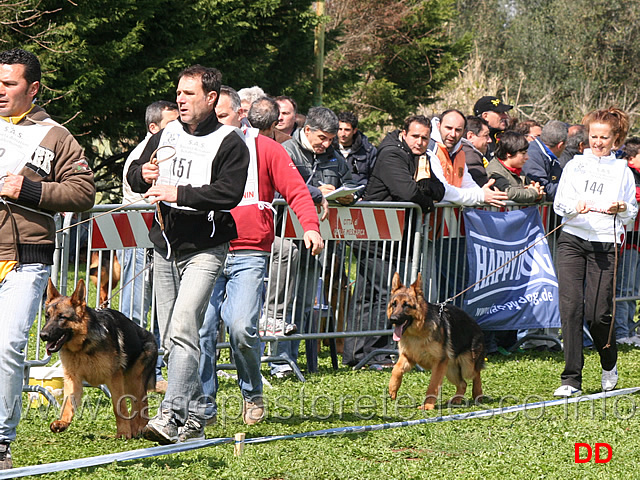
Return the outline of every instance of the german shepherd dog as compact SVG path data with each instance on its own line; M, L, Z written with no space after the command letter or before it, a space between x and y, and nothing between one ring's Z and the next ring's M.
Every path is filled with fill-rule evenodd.
M158 352L153 334L142 328L118 311L110 309L95 310L86 306L84 280L80 279L71 297L61 295L49 279L45 308L46 314L46 323L40 334L41 339L45 342L48 355L59 351L64 373L64 398L60 419L53 422L50 427L53 432L58 433L67 429L72 421L76 407L80 404L84 381L94 386L105 384L110 390L117 427L117 437L129 438L139 436L148 420L148 407L146 391L155 388L155 368ZM131 413L128 409L127 397L131 400Z
M452 305L446 305L440 312L440 306L426 302L422 289L422 278L420 274L415 282L408 288L401 283L399 274L395 273L392 283L391 297L387 309L388 318L394 330L393 339L398 341L400 356L393 370L389 385L389 393L392 399L396 398L404 373L410 371L416 363L426 370L431 370L431 377L424 403L419 408L425 410L433 410L445 375L456 387L456 393L449 403L460 404L466 391L467 384L465 379L473 379L472 395L477 402L482 395L481 370L484 365L484 345L483 334L479 326L466 312Z

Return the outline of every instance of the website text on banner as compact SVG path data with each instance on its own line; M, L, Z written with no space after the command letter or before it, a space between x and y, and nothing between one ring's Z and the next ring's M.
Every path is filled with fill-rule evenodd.
M507 212L494 212L465 209L464 214L467 238L467 254L469 269L469 284L475 283L499 267L498 270L482 280L466 293L464 304L466 311L475 318L484 330L501 330L560 327L558 304L558 285L553 263L546 239L541 240L529 249L525 250L545 235L539 213L535 207ZM514 258L511 262L499 268Z

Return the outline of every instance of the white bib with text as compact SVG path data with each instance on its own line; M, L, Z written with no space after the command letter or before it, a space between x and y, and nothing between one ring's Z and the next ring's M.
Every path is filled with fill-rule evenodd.
M600 211L604 213L611 206L612 202L618 201L626 167L626 161L621 160L611 163L599 163L595 157L583 157L575 167L574 173L578 176L572 183L593 211Z
M33 157L40 144L46 135L54 125L41 123L36 125L15 125L4 121L0 121L0 175L4 175L9 172L17 175L22 169ZM51 169L49 164L48 168L42 168L45 172L49 173Z
M173 152L169 148L158 150L159 174L157 185L164 185L201 187L211 182L212 163L216 156L222 142L230 133L235 132L243 138L242 133L238 128L223 125L216 131L204 136L197 136L191 135L184 130L182 124L176 120L168 124L163 131L158 147L169 146L175 148L175 156L167 159ZM165 202L173 208L195 211L193 208Z

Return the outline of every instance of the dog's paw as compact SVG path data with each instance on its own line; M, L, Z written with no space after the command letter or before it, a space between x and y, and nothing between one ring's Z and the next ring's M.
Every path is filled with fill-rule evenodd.
M59 420L55 420L57 421L52 422L50 426L51 431L55 433L60 433L64 431L69 427L70 423Z
M435 404L427 403L424 404L418 407L418 409L423 410L432 410L435 408Z

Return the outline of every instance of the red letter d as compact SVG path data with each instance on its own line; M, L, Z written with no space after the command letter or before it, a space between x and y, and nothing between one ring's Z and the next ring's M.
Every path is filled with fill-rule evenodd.
M612 447L607 443L596 443L595 446L595 463L607 463L611 460L612 456ZM601 458L600 455L600 449L605 447L608 452L608 456L605 458Z
M589 444L583 443L575 443L575 463L586 463L590 461L592 457L592 450ZM587 458L583 459L580 458L580 448L583 447L587 449L588 453L588 454Z

